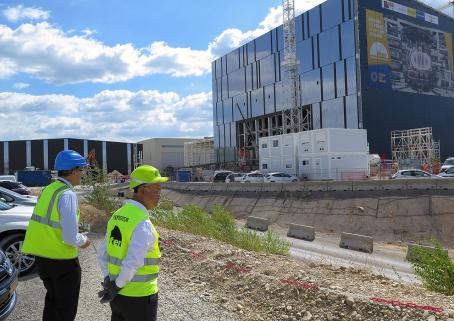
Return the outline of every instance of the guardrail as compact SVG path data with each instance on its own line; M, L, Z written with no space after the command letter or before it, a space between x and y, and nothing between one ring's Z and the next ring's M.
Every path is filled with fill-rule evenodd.
M206 192L212 191L220 192L224 191L235 192L311 192L323 191L325 192L360 191L393 191L400 190L404 191L413 190L430 190L434 191L447 190L454 190L454 178L439 178L435 179L382 180L336 181L304 181L284 184L276 183L207 183L203 182L199 183L190 183L170 182L164 183L163 187L169 189Z

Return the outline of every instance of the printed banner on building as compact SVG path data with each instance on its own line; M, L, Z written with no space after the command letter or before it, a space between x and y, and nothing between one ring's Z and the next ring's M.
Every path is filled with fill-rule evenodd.
M452 34L436 29L424 27L406 20L371 10L366 10L366 23L368 58L368 83L369 87L415 93L448 97L454 97L454 76L453 43ZM394 10L403 10L400 6Z
M410 16L417 19L431 23L436 24L438 24L438 17L419 10L396 3L392 1L386 0L382 0L382 7L404 15Z

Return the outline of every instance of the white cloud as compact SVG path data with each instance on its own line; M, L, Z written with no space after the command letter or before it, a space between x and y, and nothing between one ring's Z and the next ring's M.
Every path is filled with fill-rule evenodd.
M144 48L137 48L128 43L109 46L94 38L95 31L88 29L82 30L79 36L72 30L66 32L47 22L31 23L23 24L14 29L4 25L0 25L0 78L7 78L17 73L24 73L53 84L65 84L89 82L96 83L113 83L125 81L137 77L159 74L169 75L175 77L200 76L211 72L211 61L217 57L262 34L282 23L282 11L280 6L271 8L266 16L259 24L258 28L244 32L238 29L231 28L224 31L211 42L205 50L196 50L189 48L173 47L162 41L154 42ZM321 2L322 0L297 1L297 11L305 10ZM23 11L30 8L19 7Z
M0 136L7 140L12 139L31 139L61 137L77 137L107 140L136 141L153 137L201 137L213 134L211 94L204 92L183 97L174 92L161 92L154 90L132 92L127 90L110 91L106 90L88 98L79 98L69 95L48 95L36 96L28 94L13 92L0 92L0 117L2 124L0 128Z
M19 83L15 83L13 86L14 88L19 89L24 89L29 87L30 85L31 84L20 82Z
M8 20L12 22L16 22L20 20L47 20L50 15L50 11L45 11L40 8L23 7L23 5L19 5L15 7L8 7L7 9L3 10L3 14Z

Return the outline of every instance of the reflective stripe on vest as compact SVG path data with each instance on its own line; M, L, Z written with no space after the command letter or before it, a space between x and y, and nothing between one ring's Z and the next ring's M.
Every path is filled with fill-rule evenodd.
M154 273L156 274L142 275L134 275L130 282L134 282L143 283L151 281L157 278L158 277L158 273ZM117 279L118 275L109 274L109 277L111 281L115 281Z
M144 258L144 266L151 265L159 265L160 261L160 258ZM108 262L109 263L115 265L121 266L123 261L124 260L108 255L107 254Z
M40 216L34 213L31 217L31 220L55 228L61 229L61 224L58 222L53 221L50 219L52 212L53 207L57 196L59 193L69 189L69 187L67 186L63 186L55 191L52 196L48 206L47 212L45 217Z

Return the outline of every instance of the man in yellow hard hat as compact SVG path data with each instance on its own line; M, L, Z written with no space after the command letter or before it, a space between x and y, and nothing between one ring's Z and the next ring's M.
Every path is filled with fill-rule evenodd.
M90 244L90 239L79 233L78 227L79 213L78 202L73 187L80 184L83 171L87 164L84 158L77 152L70 150L60 151L56 157L54 169L58 171L58 179L44 188L35 207L27 229L22 248L23 253L31 254L35 256L38 274L42 280L47 291L42 319L44 321L72 321L76 318L81 280L81 271L78 259L78 248L87 248Z
M131 174L130 188L134 191L132 198L113 214L107 225L105 241L98 253L99 264L104 275L103 290L99 292L101 303L110 302L112 313L111 321L155 321L157 317L159 263L161 254L158 244L159 235L150 220L148 210L156 207L160 198L161 183L167 181L168 177L162 177L157 169L152 166L144 165L135 169Z

